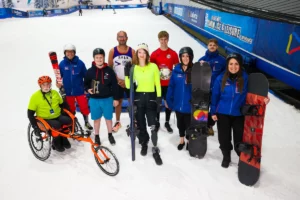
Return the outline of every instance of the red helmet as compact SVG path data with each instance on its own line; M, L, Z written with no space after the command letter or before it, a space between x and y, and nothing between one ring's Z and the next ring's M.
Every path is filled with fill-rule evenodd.
M50 77L48 76L41 76L40 78L39 76L38 83L40 85L44 83L52 83L52 81Z

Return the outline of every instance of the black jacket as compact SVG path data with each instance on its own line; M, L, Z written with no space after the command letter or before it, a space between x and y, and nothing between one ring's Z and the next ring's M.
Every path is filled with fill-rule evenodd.
M90 94L90 98L104 98L113 97L115 101L116 100L120 100L118 98L118 89L119 89L115 73L110 67L109 68L105 62L104 66L101 69L97 68L95 62L92 62L92 67L88 69L84 80L84 84L86 92L88 92L88 90L92 88L92 84L93 80L98 82L98 89L99 93L97 94Z

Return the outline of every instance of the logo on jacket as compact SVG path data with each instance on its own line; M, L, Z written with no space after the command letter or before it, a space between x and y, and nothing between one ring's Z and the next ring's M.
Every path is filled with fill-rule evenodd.
M169 54L168 53L166 57L169 59L171 58L171 55Z
M69 70L69 67L67 66L65 66L65 70Z
M108 79L109 78L109 74L107 73L104 74L104 79Z
M226 80L225 86L229 86L231 84L227 81Z

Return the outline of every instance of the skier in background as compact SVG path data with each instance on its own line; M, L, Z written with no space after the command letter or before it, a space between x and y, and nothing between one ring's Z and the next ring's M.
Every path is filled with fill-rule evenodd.
M79 9L79 16L82 16L82 10L80 6Z
M47 16L47 11L45 7L43 10L43 17Z

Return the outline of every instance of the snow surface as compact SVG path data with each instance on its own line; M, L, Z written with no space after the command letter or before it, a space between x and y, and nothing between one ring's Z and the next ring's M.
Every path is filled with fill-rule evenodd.
M44 162L37 160L31 152L27 139L27 108L30 96L38 89L37 78L42 75L49 75L54 79L53 73L48 56L48 51L57 51L60 60L63 56L63 46L67 43L76 44L78 56L90 67L93 49L97 47L103 47L108 54L109 49L117 44L116 33L120 30L127 31L129 39L127 44L135 48L140 42L148 43L151 53L159 46L157 35L160 30L167 30L170 34L169 46L178 52L181 47L190 46L194 51L196 60L206 51L199 43L163 16L156 16L146 9L131 9L127 10L118 10L116 15L110 10L83 10L83 17L78 17L78 12L65 16L46 18L8 19L0 21L0 69L1 100L0 109L1 113L0 152L0 200L16 200L21 199L40 200L67 199L74 200L87 198L92 199L144 200L227 199L274 199L295 200L300 199L299 169L300 159L300 112L293 107L284 103L270 94L271 101L267 109L263 142L261 178L258 183L252 187L245 186L240 183L237 176L237 167L238 157L232 152L232 164L227 170L220 166L222 157L218 145L217 135L208 138L208 150L204 159L200 160L189 156L187 150L177 151L179 136L175 121L174 112L171 117L171 126L175 129L173 134L168 134L163 126L165 115L161 113L161 121L162 127L159 132L159 145L164 165L156 166L149 149L147 157L140 156L140 147L137 141L136 162L131 162L131 152L130 141L125 132L125 128L129 121L127 112L122 114L121 119L123 126L118 133L114 134L117 144L113 146L109 145L105 124L102 120L101 131L101 138L104 144L114 151L120 162L120 173L115 177L106 176L98 167L88 144L71 140L72 148L60 154L53 150L49 159ZM81 114L77 114L80 121L83 122Z

